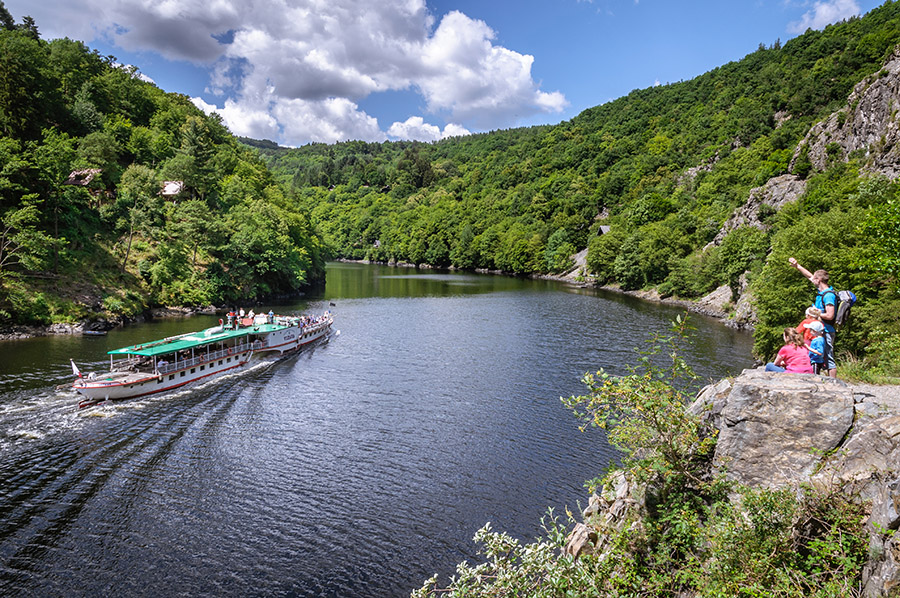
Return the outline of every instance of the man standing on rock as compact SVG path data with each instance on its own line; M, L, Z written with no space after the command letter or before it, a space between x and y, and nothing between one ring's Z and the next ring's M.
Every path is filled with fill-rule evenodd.
M836 378L836 362L834 356L834 345L835 333L834 320L837 308L837 293L829 284L829 275L827 271L821 269L811 273L799 264L795 258L789 257L789 263L813 283L817 291L815 302L815 307L821 311L821 319L825 329L824 367L829 377Z

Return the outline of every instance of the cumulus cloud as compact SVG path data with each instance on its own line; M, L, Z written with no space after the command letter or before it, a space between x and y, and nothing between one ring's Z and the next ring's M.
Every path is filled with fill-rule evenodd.
M423 0L248 0L46 0L33 8L31 0L6 0L6 5L15 15L32 14L46 36L110 40L127 51L154 51L169 59L187 61L211 68L206 91L219 98L217 110L235 134L270 137L289 144L350 139L380 140L390 137L416 139L468 133L467 127L486 129L508 126L535 114L559 112L568 104L563 93L542 91L530 72L535 58L495 44L496 33L485 23L453 10L437 21ZM442 131L418 115L392 125L386 134L375 118L359 108L358 102L373 94L387 91L411 91L422 95L425 110L437 119L452 123Z
M432 36L423 43L422 63L426 71L415 83L426 99L428 108L432 112L448 111L455 120L472 122L477 126L484 128L508 125L518 118L541 112L559 112L567 105L564 96L558 92L550 94L540 91L531 76L533 58L492 44L495 34L483 21L474 20L457 11L452 11L444 17Z
M157 83L151 78L142 73L136 66L132 65L127 65L119 63L114 63L113 66L121 69L131 74L133 77L148 83L155 84Z
M791 23L788 27L788 31L792 33L802 33L809 29L822 29L828 25L860 14L860 8L856 0L828 0L820 2L815 2L812 9L806 12L799 21Z
M466 128L454 123L450 123L446 125L443 132L438 126L424 122L423 118L419 116L413 116L402 122L394 122L388 130L388 135L394 138L431 142L450 137L454 137L465 136L471 134Z
M298 99L280 99L275 102L272 113L283 128L285 139L313 140L327 142L336 142L352 140L375 141L386 141L386 136L379 128L377 119L360 110L356 104L344 98L331 98L319 101L309 101Z

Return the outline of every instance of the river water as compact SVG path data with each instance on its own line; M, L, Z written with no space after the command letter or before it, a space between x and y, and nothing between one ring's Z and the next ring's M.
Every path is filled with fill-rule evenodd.
M652 331L663 330L680 311L626 297L549 282L473 274L426 272L357 264L330 264L325 287L294 304L274 306L276 313L333 311L338 334L317 347L281 360L261 362L239 373L170 394L77 411L77 396L56 386L71 381L70 356L86 371L103 369L109 349L211 326L217 321L211 316L159 320L112 331L105 337L52 337L0 342L0 594L46 596L101 595L403 597L436 572L445 584L458 562L478 558L472 535L487 522L527 542L537 538L546 508L579 510L586 502L585 481L600 475L615 456L598 430L581 431L558 397L582 393L581 375L601 367L620 374ZM687 360L705 377L719 377L750 366L751 338L703 317L691 316L698 333Z

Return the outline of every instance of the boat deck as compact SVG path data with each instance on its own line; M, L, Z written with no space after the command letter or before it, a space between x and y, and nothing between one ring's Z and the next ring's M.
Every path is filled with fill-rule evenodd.
M187 350L233 339L245 337L252 334L260 334L278 330L288 327L278 324L262 324L250 327L242 327L234 330L226 329L220 332L209 333L208 331L191 333L156 341L129 346L109 351L108 355L135 355L151 357L174 353L178 351Z

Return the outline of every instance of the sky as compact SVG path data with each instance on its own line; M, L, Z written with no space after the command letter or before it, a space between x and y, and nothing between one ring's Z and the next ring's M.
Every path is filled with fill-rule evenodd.
M880 0L204 0L2 0L18 23L26 15L34 18L43 39L69 37L131 66L165 91L184 94L205 112L218 112L233 134L295 147L314 142L421 140L428 141L499 129L557 123L635 90L689 79L772 44L872 10Z

